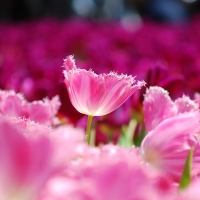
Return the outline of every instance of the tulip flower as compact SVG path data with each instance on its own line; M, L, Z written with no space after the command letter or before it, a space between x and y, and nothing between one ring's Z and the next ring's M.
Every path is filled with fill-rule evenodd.
M84 69L80 69L76 67L75 62L72 56L68 56L64 61L63 65L65 69L64 72L65 82L72 105L81 113L88 115L88 120L87 133L89 132L93 116L102 116L110 113L116 109L124 103L136 90L141 88L146 83L143 81L139 81L134 85L135 81L134 77L125 75L119 75L111 71L109 74L102 74L98 75L91 70L88 71ZM89 141L89 136L87 136L87 140Z
M150 131L144 139L141 144L140 151L142 156L146 162L157 169L163 173L168 175L171 179L177 182L179 181L189 152L191 148L198 147L198 141L199 117L200 117L199 112L189 112L183 113L173 117L167 119L161 122L154 130ZM194 155L194 159L200 159L197 151Z
M43 136L33 139L26 137L23 132L15 126L15 124L11 123L7 120L0 118L0 161L1 165L0 170L0 199L3 200L18 200L29 200L38 195L41 191L45 185L48 179L54 174L53 159L53 146L48 138Z
M168 178L161 175L152 170L147 169L146 165L141 164L136 148L128 149L113 145L105 145L100 148L90 147L84 144L78 153L80 153L75 162L71 162L67 169L71 173L55 175L48 183L43 193L44 195L41 200L63 200L67 199L94 200L120 200L124 199L129 200L144 200L149 199L160 200L160 199L164 200L168 199L173 200L172 195L176 195L176 191Z
M146 90L146 93L144 97L144 103L143 101L144 109L144 114L145 124L147 132L149 132L153 130L163 121L171 117L176 116L181 113L192 112L198 110L199 104L192 100L187 96L183 95L182 97L177 99L173 102L170 97L168 92L162 88L157 86L153 86Z
M40 123L44 125L52 125L55 120L56 122L56 118L55 116L58 111L59 108L61 103L60 102L58 96L56 96L50 100L47 98L43 99L43 101L41 100L30 102L27 101L21 93L17 93L12 90L11 91L1 90L0 91L0 114L12 117L21 117L29 119L38 123Z
M193 101L188 97L184 96L173 101L171 99L167 91L159 87L155 86L147 89L144 99L144 114L146 129L148 134L144 139L141 144L141 148L140 149L144 159L151 165L164 172L175 181L179 181L181 174L189 152L192 147L195 147L194 154L194 161L196 166L199 167L198 161L199 155L198 135L197 135L199 128L199 115L198 104Z

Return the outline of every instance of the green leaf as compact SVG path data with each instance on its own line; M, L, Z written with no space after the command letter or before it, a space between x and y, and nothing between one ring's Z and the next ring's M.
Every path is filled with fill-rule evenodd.
M134 119L131 119L128 125L128 126L123 125L122 128L122 133L119 139L118 144L126 148L128 148L132 146L133 144L133 139L135 130L137 123L138 122Z
M139 133L138 131L137 137L135 137L134 141L134 145L138 147L140 147L141 143L145 137L146 135L146 131L144 125L145 124L139 124Z
M186 162L184 166L183 172L180 180L180 184L179 187L180 189L184 189L188 187L191 181L191 172L192 160L194 148L191 148L188 155Z

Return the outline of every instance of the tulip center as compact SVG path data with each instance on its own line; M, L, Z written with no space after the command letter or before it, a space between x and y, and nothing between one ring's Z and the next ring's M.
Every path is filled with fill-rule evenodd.
M160 165L161 157L159 153L156 149L151 148L146 150L145 149L144 156L144 160L149 164L155 167L156 168L160 168Z

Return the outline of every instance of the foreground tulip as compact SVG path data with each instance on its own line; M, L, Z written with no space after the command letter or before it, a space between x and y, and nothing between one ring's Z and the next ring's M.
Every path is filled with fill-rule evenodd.
M68 56L64 61L63 67L65 67L64 74L65 78L65 82L72 105L81 113L88 115L88 126L87 133L89 132L93 116L102 116L110 113L116 109L120 106L138 89L145 85L145 81L139 81L134 85L135 81L134 77L125 75L119 75L111 71L109 74L102 74L98 75L93 72L94 71L82 69L77 68L74 61L73 56ZM86 140L89 141L89 136L86 136Z
M198 111L194 112L183 113L165 120L160 123L154 130L149 132L148 134L142 142L140 149L141 154L145 161L152 166L163 173L169 175L167 176L176 182L179 182L189 152L191 148L195 148L194 159L199 168L199 152L197 151L199 148L198 139L199 119L200 115Z
M20 129L18 129L15 125L4 119L0 117L0 161L1 165L0 170L0 200L30 200L34 197L38 195L43 188L48 179L54 174L54 169L52 161L53 153L53 147L50 141L47 137L42 136L34 139L27 138Z
M166 174L175 181L178 182L182 173L184 165L186 161L189 152L191 148L194 148L193 167L192 171L195 173L198 173L199 163L199 144L198 140L199 122L200 115L198 107L198 104L193 101L188 97L184 96L173 101L171 99L167 91L162 88L156 86L148 88L144 97L144 114L146 129L148 134L147 135L142 142L140 149L144 159L147 163L153 166Z
M86 145L79 151L79 157L71 163L71 167L68 166L68 173L56 176L49 181L44 191L44 197L38 200L64 200L68 199L89 200L123 200L121 199L130 200L145 200L149 199L158 200L164 200L168 199L173 200L170 195L174 190L168 180L159 174L152 170L152 171L147 170L146 166L142 165L138 156L135 148L130 150L112 145L106 145L99 148L92 148Z

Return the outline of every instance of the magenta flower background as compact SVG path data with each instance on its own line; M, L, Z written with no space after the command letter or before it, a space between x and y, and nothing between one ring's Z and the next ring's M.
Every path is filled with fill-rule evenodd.
M113 72L128 74L134 77L136 76L136 81L143 80L147 83L146 87L157 85L162 87L168 91L173 99L180 97L184 94L189 95L192 99L195 92L200 92L199 79L199 54L200 50L199 43L199 28L200 18L197 14L190 23L183 24L178 26L170 24L159 24L154 22L146 21L139 27L135 29L126 29L123 25L118 22L109 22L103 23L77 19L71 19L60 21L53 19L46 19L35 21L22 22L15 24L3 22L0 25L0 66L1 71L0 82L0 89L14 90L23 94L27 100L31 101L36 100L40 100L47 97L52 98L58 94L61 101L61 106L58 115L66 123L80 124L79 122L84 117L74 109L66 92L63 80L62 68L63 60L67 55L74 55L77 67L88 70L91 69L97 74ZM128 124L131 117L137 115L138 123L135 136L144 131L143 125L142 104L145 87L141 90L137 92L115 112L101 118L97 125L97 141L105 143L109 140L118 140L122 124Z

